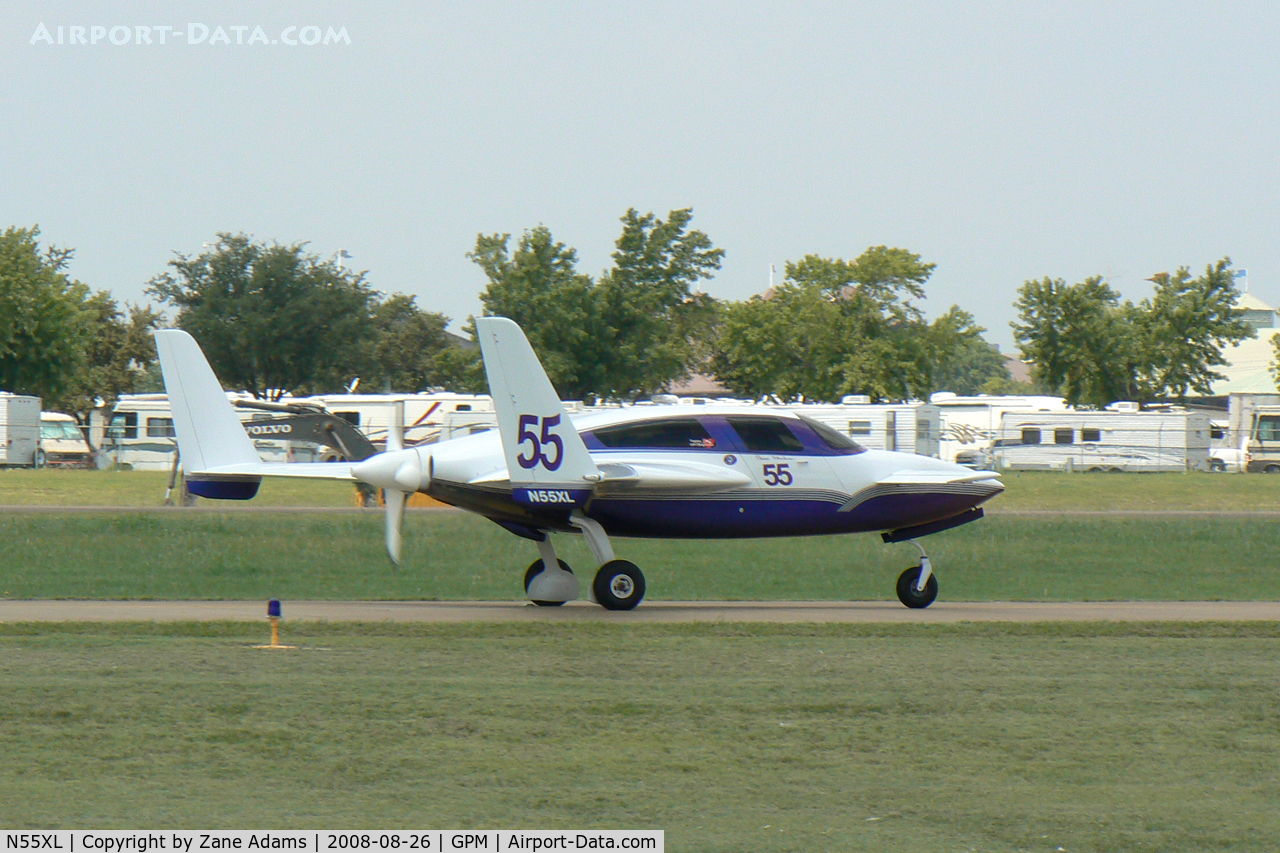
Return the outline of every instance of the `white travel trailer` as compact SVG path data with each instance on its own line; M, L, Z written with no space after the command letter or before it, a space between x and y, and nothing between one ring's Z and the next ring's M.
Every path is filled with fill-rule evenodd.
M38 456L41 398L0 392L0 467L33 467L37 465Z
M1211 428L1209 416L1203 413L1176 411L1109 411L1005 412L993 451L996 470L1183 472L1195 469L1207 470L1210 463Z
M103 467L129 467L136 470L168 470L172 468L177 447L173 418L167 394L154 394L121 395L105 423L100 427L98 464ZM285 440L265 438L253 435L254 446L265 461L281 462L292 461L314 461L315 455L310 448L300 448ZM240 419L247 424L272 418L269 413L245 409L237 409ZM227 392L228 399L232 401L253 399L251 395Z
M948 392L939 392L931 396L930 403L938 408L941 421L939 459L982 468L989 464L989 452L1001 425L1001 419L1005 412L1059 412L1069 410L1062 397L1028 395L1024 396L961 396Z
M404 441L409 445L434 442L453 435L470 434L462 429L474 420L478 426L494 424L492 399L485 395L477 395L437 392L421 394L335 394L293 399L293 403L319 403L330 413L346 420L361 431L377 446L385 445L396 403L404 403ZM454 416L449 429L442 430L446 425L446 416ZM469 416L487 413L488 417L473 418Z
M782 407L833 427L868 449L894 451L934 457L939 456L940 416L938 407L931 404L910 403L884 404L843 403L835 405L816 404L790 405Z

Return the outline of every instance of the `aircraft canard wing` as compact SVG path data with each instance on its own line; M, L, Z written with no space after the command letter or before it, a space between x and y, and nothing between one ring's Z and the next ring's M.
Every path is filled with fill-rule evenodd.
M510 480L513 486L556 486L583 491L585 496L600 477L600 473L563 407L559 397L522 330L514 321L500 317L475 318L476 333L480 343Z

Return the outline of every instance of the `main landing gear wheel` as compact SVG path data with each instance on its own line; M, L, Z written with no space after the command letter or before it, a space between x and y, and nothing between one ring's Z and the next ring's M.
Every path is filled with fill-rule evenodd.
M644 597L646 586L644 576L637 566L625 560L612 560L601 566L593 580L593 592L598 603L610 610L629 610L635 608Z
M544 567L543 560L540 559L533 562L527 569L524 580L524 587L527 594L533 578L542 572ZM533 600L533 603L539 606L559 606L564 605L565 601ZM559 566L563 571L573 574L571 567L563 560L558 560Z
M928 607L936 598L938 593L938 583L935 575L930 574L922 591L916 589L922 566L917 565L904 571L898 579L896 588L898 597L902 604L910 608L916 609Z

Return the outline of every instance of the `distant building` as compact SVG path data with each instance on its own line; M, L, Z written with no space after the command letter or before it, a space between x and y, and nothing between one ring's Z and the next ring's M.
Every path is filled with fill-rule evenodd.
M1257 337L1223 349L1222 353L1228 364L1217 368L1226 378L1213 384L1211 393L1215 396L1225 396L1231 394L1272 394L1277 392L1276 380L1269 371L1276 356L1272 340L1280 331L1280 325L1277 321L1277 310L1252 293L1242 293L1235 305L1245 311L1244 318L1257 332Z
M1005 355L1005 365L1010 374L1012 380L1016 382L1031 383L1031 364L1016 357Z
M678 382L672 383L666 392L680 397L709 397L714 398L732 396L732 392L713 377L705 374L695 373L685 380Z

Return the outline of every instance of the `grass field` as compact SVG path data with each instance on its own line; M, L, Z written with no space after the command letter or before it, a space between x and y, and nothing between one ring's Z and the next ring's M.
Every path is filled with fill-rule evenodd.
M8 827L577 827L665 829L670 851L839 851L1272 850L1280 831L1280 712L1277 626L617 626L613 625L285 626L301 651L256 651L263 625L0 626L0 820Z
M165 471L58 470L0 469L0 505L139 507L162 506L169 476ZM356 505L354 488L351 484L331 481L314 481L271 479L263 483L257 497L247 506L352 507ZM209 506L224 502L202 501Z
M394 568L385 557L380 510L355 514L11 514L0 517L0 598L148 598L521 599L523 569L537 557L534 546L473 515L450 512L411 513L406 520L405 563ZM941 600L1280 600L1279 527L1274 521L1233 518L993 517L927 539L941 583ZM892 599L896 575L918 558L910 544L886 546L874 535L788 539L723 541L616 540L616 551L645 570L651 600ZM588 580L594 564L579 536L557 536L557 549Z
M1016 510L1148 510L1159 509L1214 511L1280 510L1280 477L1194 473L1186 474L1064 474L1041 472L1009 472L1002 477L1007 491L988 505L992 512ZM160 506L169 475L163 472L114 471L0 470L0 505L67 505L125 507ZM342 483L268 479L250 506L352 507L354 501L353 487ZM227 505L204 500L203 505Z

